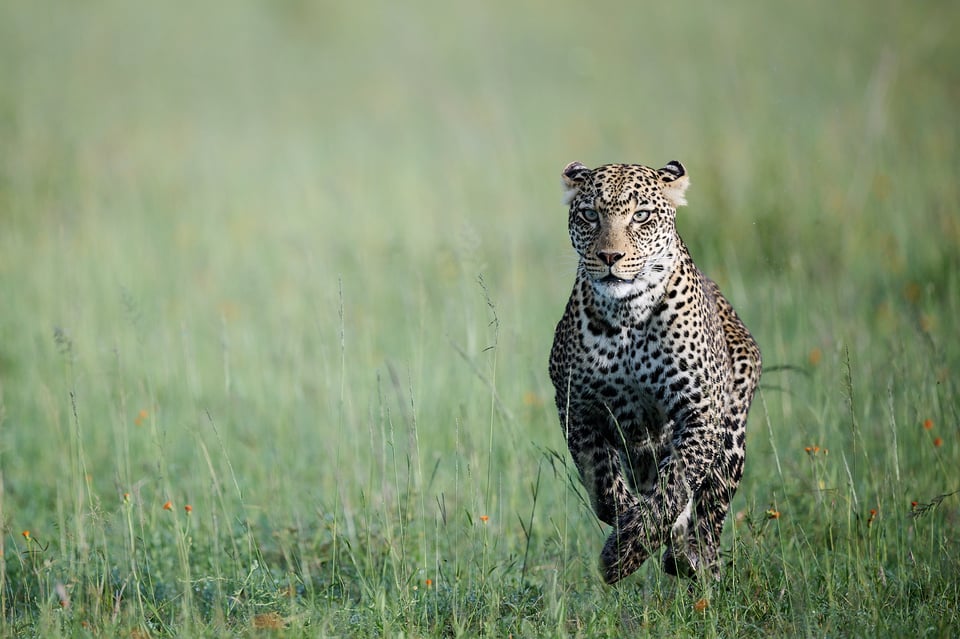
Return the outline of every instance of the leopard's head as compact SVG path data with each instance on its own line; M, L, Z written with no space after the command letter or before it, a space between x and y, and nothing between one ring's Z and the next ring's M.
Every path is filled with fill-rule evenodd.
M605 296L617 298L627 297L667 277L679 256L680 243L675 226L676 207L686 204L685 192L690 182L683 165L673 160L660 170L638 165L617 164L605 165L591 170L577 161L567 165L561 174L569 211L569 232L573 246L579 255L581 267L592 282L596 291Z

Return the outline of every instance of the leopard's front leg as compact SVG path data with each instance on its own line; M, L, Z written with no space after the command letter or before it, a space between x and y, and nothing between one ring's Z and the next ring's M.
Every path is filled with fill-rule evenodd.
M693 498L706 478L722 444L721 434L714 420L718 418L708 406L702 409L678 411L678 428L670 451L659 464L657 484L639 499L636 504L620 514L614 529L606 541L601 557L605 582L612 584L636 571L649 556L669 540L671 529L680 517L689 513Z
M579 472L582 483L587 490L594 510L600 520L612 526L616 526L619 519L625 514L637 508L640 502L636 495L631 491L623 473L619 451L609 444L603 436L600 422L572 413L568 417L566 409L560 407L560 423L564 427L568 447Z

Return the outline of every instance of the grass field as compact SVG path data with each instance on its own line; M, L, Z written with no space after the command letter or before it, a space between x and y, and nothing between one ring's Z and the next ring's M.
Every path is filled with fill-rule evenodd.
M954 2L667 3L386 3L235 2L198 5L0 1L0 635L51 637L403 636L956 637L960 631L960 346L956 324L960 309L960 8ZM554 411L545 360L576 269L560 201L559 172L568 161L663 163L684 161L693 183L677 223L697 262L720 283L761 345L766 371L750 417L746 473L725 532L723 581L689 590L650 564L617 587L603 586L595 564L606 533L584 502Z

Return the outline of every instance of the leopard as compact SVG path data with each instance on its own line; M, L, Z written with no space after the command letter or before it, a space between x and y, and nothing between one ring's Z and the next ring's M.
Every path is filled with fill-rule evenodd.
M573 289L556 329L548 365L559 417L569 451L597 519L612 527L599 557L603 581L612 585L638 570L646 560L663 548L661 567L666 574L699 582L720 579L720 538L732 499L743 476L747 417L763 369L758 344L715 282L700 272L676 228L676 210L685 204L690 179L682 163L673 161L658 169L638 164L608 164L592 169L572 161L562 171L565 204L569 207L568 228L572 245L579 259Z

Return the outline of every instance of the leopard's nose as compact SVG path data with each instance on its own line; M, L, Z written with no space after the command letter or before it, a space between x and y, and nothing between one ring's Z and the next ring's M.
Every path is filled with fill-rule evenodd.
M599 250L596 252L596 256L608 266L612 266L626 255L625 253L613 251Z

